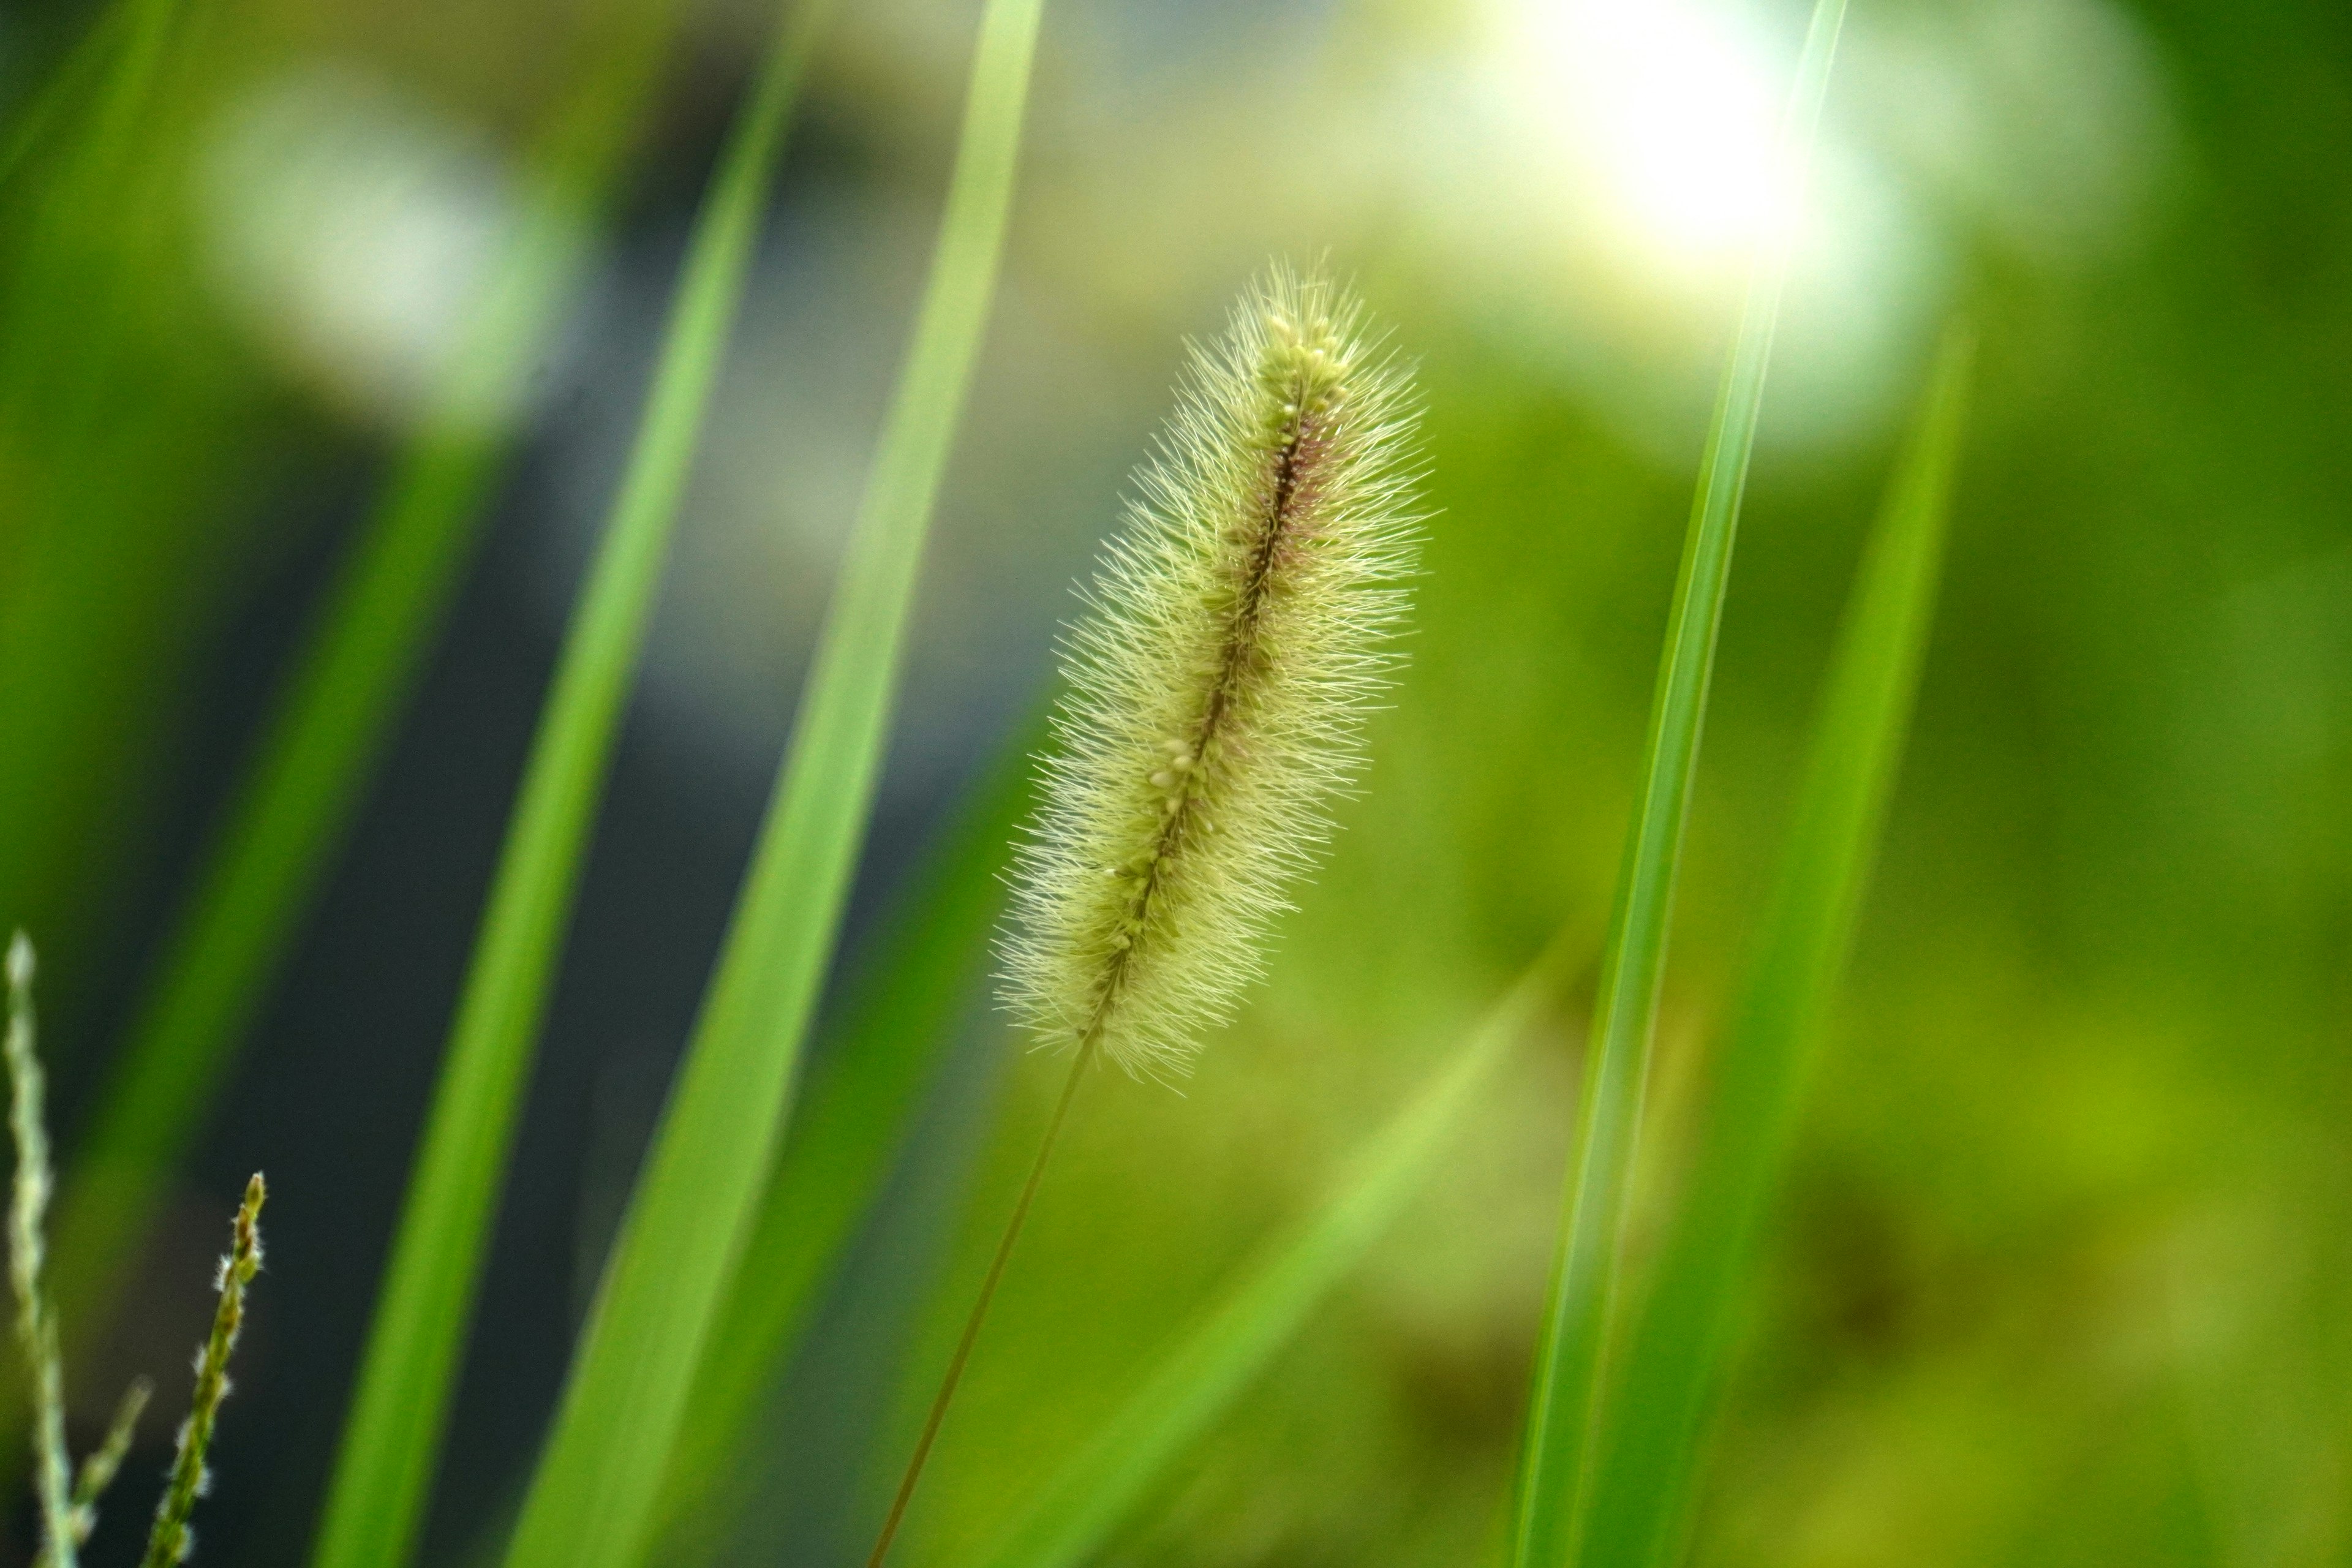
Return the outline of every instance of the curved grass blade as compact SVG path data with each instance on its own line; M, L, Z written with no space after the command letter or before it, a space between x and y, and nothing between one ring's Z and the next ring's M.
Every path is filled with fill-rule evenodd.
M85 28L39 86L14 113L5 137L0 137L0 188L44 145L55 136L72 106L90 87L121 42L120 35L131 29L136 8L131 0L119 0Z
M87 27L41 89L23 109L0 150L0 184L5 184L44 142L60 136L60 122L72 119L75 101L86 89L96 89L84 109L89 118L65 149L73 164L62 187L49 194L54 212L91 207L103 196L99 184L117 175L135 122L151 100L183 0L118 0Z
M1110 1421L975 1558L981 1568L1076 1568L1097 1558L1118 1527L1297 1333L1330 1289L1353 1268L1423 1184L1433 1160L1514 1045L1557 993L1565 958L1580 941L1580 933L1565 929L1479 1024L1467 1045L1434 1076L1365 1148L1320 1207L1265 1246L1234 1285L1157 1363Z
M1630 1335L1622 1378L1612 1389L1584 1536L1589 1560L1628 1568L1656 1568L1674 1560L1687 1531L1700 1437L1740 1319L1740 1283L1790 1143L1810 1060L1818 1045L1852 936L1911 710L1932 616L1972 352L1965 332L1948 335L1853 590L1772 898L1718 1067L1709 1112L1678 1211Z
M835 1268L896 1164L982 973L1007 891L1001 876L1012 837L1034 806L1033 754L1045 737L1043 723L1024 726L902 905L906 919L857 984L829 1048L811 1070L721 1314L713 1327L664 1484L656 1519L664 1563L700 1560L714 1545L725 1481L764 1400L790 1363Z
M163 363L128 353L145 268L157 251L158 184L175 164L158 150L176 142L158 110L166 64L186 59L168 50L181 0L118 0L120 14L93 25L101 37L75 52L93 63L67 73L45 130L52 155L8 195L0 262L0 420L11 453L5 566L0 564L0 707L10 725L10 747L0 767L0 884L24 917L55 919L72 904L71 886L92 858L67 846L114 831L120 773L139 752L141 658L168 650L177 575L162 561L173 553L172 518L189 522L183 502L204 492L215 450L204 429L215 409L147 395L160 384L127 381ZM18 1437L16 1393L0 1393L0 1468Z
M419 675L481 529L484 500L512 436L510 411L566 299L674 25L674 0L616 0L585 70L541 143L533 195L448 374L327 598L233 796L221 830L180 909L77 1159L58 1231L59 1297L82 1337L94 1333L156 1214L160 1193L216 1100L253 1014L276 977Z
M101 19L100 29L123 34L97 47L108 64L91 100L70 133L59 136L59 159L40 187L13 203L28 216L23 251L5 301L13 319L0 348L0 375L10 396L48 399L68 429L84 429L113 414L103 399L107 375L121 368L120 342L131 279L122 216L152 198L152 180L163 164L152 155L156 103L183 8L182 0L121 0L122 17Z
M792 100L825 7L811 4L791 13L734 127L698 216L631 458L572 621L536 737L471 963L369 1340L314 1558L317 1568L394 1568L406 1560L420 1521L530 1062L624 706L633 679L705 412L742 292Z
M1572 1561L1577 1516L1590 1475L1591 1441L1658 998L1664 971L1674 889L1741 498L1757 428L1774 330L1795 238L1793 216L1766 240L1756 261L1709 434L1655 692L1642 785L1602 967L1564 1205L1563 1229L1543 1327L1523 1449L1511 1555L1517 1568L1549 1568ZM1782 129L1780 150L1793 184L1801 189L1845 7L1844 0L1816 0Z
M1042 0L990 0L983 12L957 158L930 276L768 815L693 1037L620 1230L508 1556L509 1568L633 1568L648 1547L659 1490L698 1368L770 1171L803 1041L833 949L880 765L923 541L995 285Z

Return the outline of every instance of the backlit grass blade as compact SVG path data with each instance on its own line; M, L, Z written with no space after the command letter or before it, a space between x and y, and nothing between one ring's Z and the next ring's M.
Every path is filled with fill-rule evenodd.
M833 1270L889 1175L973 996L1007 893L1002 876L1014 832L1034 808L1033 752L1044 739L1041 724L1023 728L1000 769L967 807L929 873L917 879L904 903L905 921L865 972L793 1109L782 1152L697 1377L656 1512L664 1563L676 1563L712 1546L727 1477L763 1402L790 1363Z
M1543 1324L1524 1447L1511 1549L1517 1568L1554 1568L1571 1560L1577 1510L1587 1482L1594 1420L1667 939L1675 882L1742 492L1756 432L1772 340L1801 204L1791 197L1789 219L1763 242L1754 268L1707 442L1656 688L1641 787L1602 968L1564 1202L1563 1229ZM1844 10L1844 0L1816 0L1781 133L1780 154L1790 185L1801 193Z
M957 158L930 276L761 836L692 1038L614 1247L509 1555L509 1568L633 1568L649 1545L657 1497L706 1344L769 1175L803 1043L832 952L881 762L923 541L994 289L1042 0L990 0L983 12Z
M672 0L614 0L591 44L591 60L536 151L531 197L448 374L360 534L278 699L220 830L170 930L157 967L77 1157L58 1233L60 1300L84 1338L98 1329L124 1268L152 1224L160 1193L218 1095L252 1015L269 989L417 679L479 532L486 495L512 433L509 412L564 301L674 26Z
M5 182L47 141L63 142L64 175L46 195L50 222L86 222L121 193L116 187L138 119L150 106L183 0L116 0L89 26L20 112L0 148L0 182ZM90 101L76 105L87 89Z
M124 36L96 104L96 118L87 152L99 167L120 158L127 147L137 119L147 108L164 62L167 47L183 5L183 0L122 0ZM97 193L87 189L77 194L87 196Z
M1297 1332L1324 1297L1360 1260L1424 1184L1434 1160L1508 1052L1554 994L1577 934L1565 930L1478 1025L1469 1042L1364 1149L1321 1207L1265 1245L1230 1290L1205 1310L1145 1376L1110 1420L972 1560L980 1568L1076 1568L1097 1559L1117 1527L1164 1481L1171 1467L1213 1426Z
M31 95L15 110L5 135L0 135L0 186L5 186L20 167L56 135L75 102L90 89L134 20L134 0L118 0L87 26Z
M625 700L632 683L702 423L744 286L791 105L824 7L803 4L790 14L732 130L697 220L631 458L571 625L529 762L470 966L364 1357L316 1550L317 1568L392 1568L406 1560L420 1520L536 1037Z
M156 139L171 133L155 123L155 110L183 0L121 0L123 15L105 32L121 31L96 47L107 62L88 106L60 143L50 178L10 204L27 217L21 264L7 293L11 326L0 346L10 395L32 394L52 402L79 436L107 418L107 376L121 366L121 337L133 285L136 242L123 215L152 203L154 176L164 165ZM74 301L70 309L54 309L60 298Z
M1584 1535L1587 1561L1628 1568L1658 1568L1674 1560L1687 1530L1699 1443L1746 1298L1742 1289L1758 1225L1783 1166L1807 1074L1850 942L1913 702L1933 609L1971 357L1969 340L1957 331L1948 340L1853 590L1780 866L1738 1011L1726 1037L1682 1206L1671 1226L1641 1313L1633 1321L1622 1377L1612 1387Z

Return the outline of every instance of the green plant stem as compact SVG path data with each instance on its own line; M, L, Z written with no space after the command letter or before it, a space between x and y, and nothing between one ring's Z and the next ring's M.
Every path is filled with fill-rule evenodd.
M828 1048L817 1051L721 1315L713 1328L663 1486L658 1531L663 1563L701 1562L716 1550L730 1505L724 1488L763 1400L798 1347L824 1288L907 1143L928 1086L937 1077L987 963L990 938L1003 908L1005 846L1036 804L1031 755L1045 739L1042 720L1021 726L941 845L936 859L897 900L892 928L853 982Z
M1759 1222L1784 1164L1802 1092L1851 942L1914 698L1932 614L1971 355L1969 337L1957 331L1948 337L1858 578L1828 684L1771 902L1768 905L1739 1006L1719 1058L1702 1136L1642 1310L1633 1321L1622 1381L1612 1398L1585 1533L1591 1560L1631 1568L1664 1568L1686 1536L1705 1421L1748 1297L1742 1289Z
M1112 1533L1297 1333L1320 1301L1420 1191L1436 1156L1516 1044L1558 991L1566 959L1588 939L1581 924L1564 929L1477 1025L1468 1043L1425 1084L1357 1157L1320 1206L1267 1243L1234 1281L1154 1365L1091 1441L1061 1468L977 1556L981 1568L1074 1568L1098 1558Z
M1709 436L1669 625L1645 752L1644 773L1604 959L1564 1204L1564 1224L1543 1326L1523 1450L1511 1555L1517 1568L1552 1568L1573 1561L1578 1514L1586 1490L1648 1063L1664 972L1675 882L1742 495L1801 204L1792 200L1790 216L1765 243L1753 270ZM1807 163L1844 10L1844 0L1816 0L1780 142L1792 172Z
M247 1291L260 1268L261 1251L257 1218L266 1198L264 1180L257 1173L250 1179L234 1224L234 1247L221 1266L220 1299L210 1334L199 1356L190 1416L181 1428L173 1464L145 1551L142 1568L172 1568L187 1557L191 1542L188 1522L207 1482L206 1458L219 1412L228 1392L227 1366L243 1325Z
M116 1477L136 1435L137 1425L152 1394L152 1384L143 1377L134 1380L119 1403L100 1447L87 1456L78 1475L73 1498L73 1531L77 1546L85 1543L96 1527L98 1505Z
M541 175L451 368L328 595L198 873L178 910L77 1160L58 1226L58 1299L83 1342L101 1329L126 1268L152 1226L163 1188L217 1099L254 1013L278 973L415 685L480 531L486 493L512 437L513 410L574 279L635 115L667 52L674 0L616 0L582 80L551 126L536 161Z
M825 8L803 5L790 14L738 121L699 215L631 459L573 618L533 746L469 970L368 1343L314 1558L317 1568L394 1568L408 1558L421 1518L533 1048L625 699L634 678L702 421L738 308L793 98Z
M934 263L770 808L696 1027L620 1229L508 1555L509 1568L633 1568L647 1549L660 1489L698 1365L766 1183L870 811L903 656L904 633L929 520L996 282L1042 0L990 0L983 12L960 144Z
M868 1559L866 1568L880 1568L897 1534L964 1372L1005 1268L1023 1228L1085 1071L1096 1057L1097 1034L1090 1034L1073 1053L1071 1066L1024 1182L973 1302Z

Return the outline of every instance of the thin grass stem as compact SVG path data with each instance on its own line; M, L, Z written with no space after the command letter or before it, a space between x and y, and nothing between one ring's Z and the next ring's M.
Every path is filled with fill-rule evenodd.
M911 880L881 939L848 985L838 1025L814 1059L724 1308L704 1355L663 1486L657 1531L662 1562L683 1565L712 1557L735 1509L734 1480L757 1414L804 1337L825 1287L912 1135L928 1090L940 1075L986 966L990 935L1004 906L1003 847L1035 804L1031 755L1045 739L1043 721L1021 725L1005 746L992 774L976 788L930 866Z
M77 1478L73 1500L75 1542L85 1544L96 1527L98 1505L116 1477L136 1435L137 1426L152 1394L152 1384L144 1377L135 1379L121 1399L101 1446L86 1457Z
M251 1176L234 1222L232 1250L220 1263L219 1300L209 1337L199 1353L191 1412L180 1429L174 1460L142 1560L142 1568L173 1568L187 1557L194 1544L190 1522L195 1505L209 1486L206 1461L220 1410L230 1390L226 1369L243 1327L247 1290L262 1266L258 1216L268 1194L261 1174Z
M1519 1040L1558 993L1570 958L1590 942L1589 928L1580 921L1562 928L1507 992L1488 1008L1465 1042L1348 1165L1321 1205L1270 1241L1156 1362L1092 1439L1055 1473L975 1556L980 1568L1075 1568L1099 1558L1113 1532L1166 1480L1169 1472L1295 1337L1315 1310L1423 1188L1439 1155Z
M1781 862L1733 1024L1724 1041L1702 1134L1642 1308L1632 1321L1622 1378L1612 1393L1585 1532L1591 1560L1633 1568L1664 1568L1687 1537L1707 1411L1719 1386L1748 1293L1742 1288L1759 1223L1786 1158L1811 1058L1817 1051L1858 913L1915 696L1933 607L1971 355L1970 339L1958 330L1948 335L1852 595Z
M1524 1439L1511 1553L1516 1568L1553 1568L1575 1561L1577 1521L1587 1488L1652 1040L1664 972L1675 879L1741 500L1757 428L1780 297L1790 264L1801 203L1791 199L1790 217L1763 243L1754 267L1708 437L1656 688L1640 792L1603 963L1564 1202L1564 1215ZM1817 0L1781 131L1781 154L1792 185L1801 192L1845 7L1844 0Z
M1017 1242L1083 1076L1097 1054L1098 1036L1090 1035L1073 1055L1068 1072L1024 1182L973 1302L868 1559L866 1568L880 1568L898 1531L964 1372L1014 1247Z

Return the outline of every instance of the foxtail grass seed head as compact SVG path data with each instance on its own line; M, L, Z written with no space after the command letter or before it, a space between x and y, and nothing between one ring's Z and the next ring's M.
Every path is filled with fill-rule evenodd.
M1416 537L1414 406L1407 374L1364 326L1360 305L1326 278L1274 268L1243 297L1221 342L1192 350L1175 407L1063 647L1069 694L1056 717L1045 804L1017 857L1013 932L1003 947L1006 1004L1046 1046L1099 1051L1134 1074L1168 1079L1184 1071L1203 1031L1229 1019L1240 991L1260 973L1265 933L1328 835L1328 803L1349 785L1361 762L1363 721L1390 668Z
M221 1261L216 1284L220 1298L211 1334L195 1358L195 1387L189 1416L180 1429L175 1458L165 1493L159 1504L142 1568L171 1568L186 1559L194 1544L189 1521L196 1501L208 1490L209 1476L205 1463L219 1410L230 1389L226 1367L243 1325L247 1290L261 1268L262 1251L257 1218L267 1194L263 1177L257 1173L250 1180L234 1222L232 1249Z

